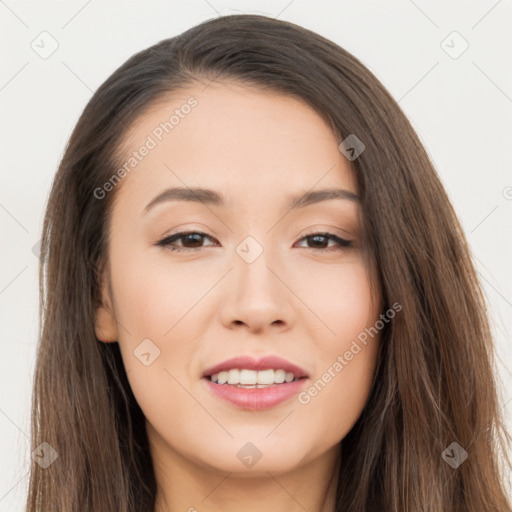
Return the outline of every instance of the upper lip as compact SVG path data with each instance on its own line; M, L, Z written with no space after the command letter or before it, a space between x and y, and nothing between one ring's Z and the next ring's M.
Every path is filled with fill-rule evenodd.
M281 369L293 373L296 378L308 377L307 372L302 368L294 364L287 360L277 356L267 356L257 359L247 356L238 356L224 361L209 368L203 372L202 377L208 377L214 374L232 369L247 369L252 370Z

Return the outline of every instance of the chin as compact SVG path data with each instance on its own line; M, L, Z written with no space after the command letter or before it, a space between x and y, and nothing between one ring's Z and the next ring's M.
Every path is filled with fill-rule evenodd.
M277 438L274 443L264 439L252 441L251 440L230 439L228 444L215 443L219 451L212 452L198 446L196 453L202 453L203 457L200 457L197 461L200 465L214 471L232 473L242 477L268 477L268 473L277 474L289 472L299 467L307 455L304 451L304 443L300 441L292 446L283 446Z
M211 461L209 465L210 469L221 473L230 473L234 476L242 478L264 477L268 479L269 473L273 475L285 474L298 468L299 466L298 462L287 460L277 460L274 458L269 459L264 456L252 466L247 466L235 458L234 460L231 458L221 461Z

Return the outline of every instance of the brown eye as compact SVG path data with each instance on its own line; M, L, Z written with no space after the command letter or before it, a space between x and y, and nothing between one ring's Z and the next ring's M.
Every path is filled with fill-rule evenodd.
M167 248L172 251L181 251L189 249L192 250L197 249L202 247L201 242L206 238L213 240L210 236L204 233L192 231L190 232L181 232L165 238L159 241L156 245ZM176 240L182 240L182 246L177 246L173 245Z
M331 233L313 233L315 234L310 234L300 239L309 241L313 245L306 248L310 248L322 250L341 250L348 247L352 246L352 241L341 238ZM334 241L339 247L327 247L328 241Z

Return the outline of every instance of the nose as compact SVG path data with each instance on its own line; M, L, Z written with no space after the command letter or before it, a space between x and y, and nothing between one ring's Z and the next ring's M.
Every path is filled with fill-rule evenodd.
M294 320L294 312L292 303L293 291L293 283L287 283L287 276L281 261L270 257L270 251L264 250L258 258L250 264L237 255L234 261L234 268L230 273L224 285L224 299L220 308L221 323L228 329L243 329L253 333L276 332L282 332L290 328Z

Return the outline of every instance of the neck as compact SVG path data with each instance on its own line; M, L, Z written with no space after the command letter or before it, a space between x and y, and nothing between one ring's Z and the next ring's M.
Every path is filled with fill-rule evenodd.
M320 512L334 512L340 464L340 451L338 445L307 464L284 473L274 474L271 470L255 476L225 472L204 466L184 458L167 446L164 450L159 447L152 450L157 488L155 512L234 512L242 509L246 512L304 512L304 510L314 510Z

